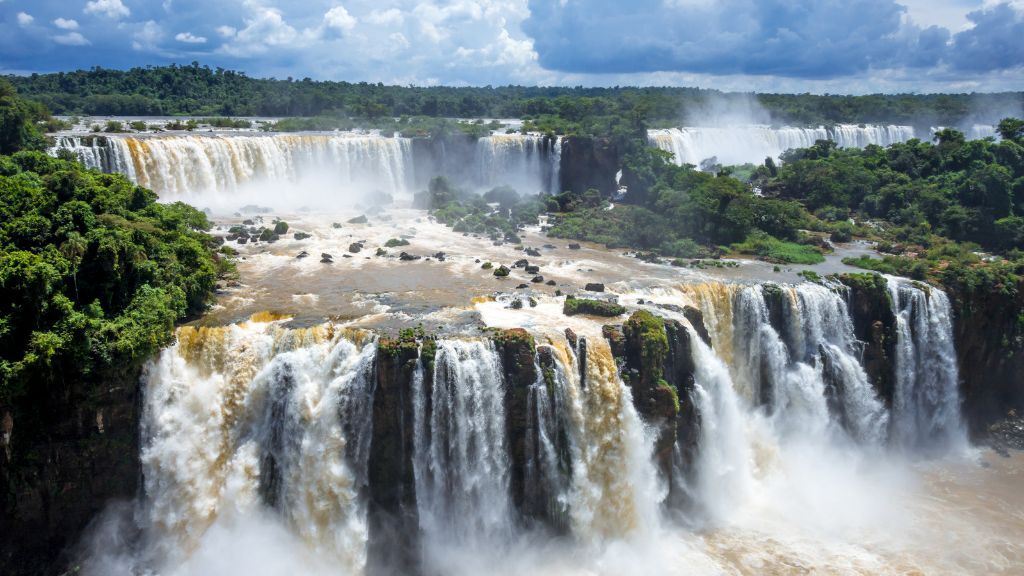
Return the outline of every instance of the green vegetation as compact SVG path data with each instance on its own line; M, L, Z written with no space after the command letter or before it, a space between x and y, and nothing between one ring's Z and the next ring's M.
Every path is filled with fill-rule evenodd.
M46 146L46 140L38 124L50 120L49 115L44 107L36 103L19 98L13 86L7 81L0 79L0 154L11 154L20 150L43 150Z
M440 222L450 227L456 232L475 234L489 237L492 241L520 243L517 232L527 225L537 225L544 206L539 197L522 197L514 190L505 186L492 189L481 196L454 187L445 177L436 177L431 180L428 190L415 194L414 206L431 210L431 215Z
M624 307L616 303L598 300L576 298L570 295L566 297L563 308L563 314L570 316L578 314L582 314L606 317L614 317L622 315L626 311Z
M119 176L86 171L77 163L48 157L42 153L24 151L0 158L0 369L0 403L11 402L26 394L87 382L97 384L114 373L127 374L172 339L174 323L204 310L219 275L231 272L231 263L216 251L214 240L203 232L211 227L204 214L182 203L156 204L156 195Z
M399 238L392 238L387 240L384 247L390 248L404 246L406 246L410 244L408 240L403 239Z
M744 242L731 245L731 249L740 254L754 255L765 261L775 263L786 263L811 265L823 262L824 258L819 249L810 246L779 240L764 233L751 234Z
M646 310L640 310L633 313L624 325L624 333L627 338L638 340L640 344L641 364L647 372L646 376L653 382L662 381L664 363L669 351L668 337L663 320Z
M731 94L693 88L482 87L404 87L370 83L322 82L306 79L253 79L242 73L192 64L185 66L146 67L122 71L98 68L69 72L8 77L24 95L42 103L57 114L319 117L316 129L334 130L345 119L393 119L405 117L451 118L523 118L531 130L569 134L611 134L620 123L628 127L640 118L656 126L676 124L679 118L705 110L711 99L748 106L752 97L779 122L804 125L829 124L843 122L889 122L907 124L924 117L941 125L956 125L973 110L1006 108L1020 103L1020 93L1001 94L824 96L775 94Z

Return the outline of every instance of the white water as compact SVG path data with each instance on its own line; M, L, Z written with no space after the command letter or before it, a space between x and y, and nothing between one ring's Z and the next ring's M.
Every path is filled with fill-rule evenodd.
M476 181L479 186L486 188L503 185L508 185L525 194L535 194L539 192L557 192L559 188L559 173L561 158L561 138L550 139L540 135L500 134L477 139L476 150Z
M965 429L960 416L960 401L957 378L957 362L952 333L952 314L948 297L941 290L894 277L888 277L888 284L897 324L896 363L896 379L893 403L893 436L896 443L910 450L944 450L963 448L967 445Z
M68 149L76 153L87 167L124 174L137 183L154 190L164 199L185 199L207 193L233 194L245 185L258 182L290 186L313 177L333 182L334 194L343 195L353 187L393 194L405 192L412 184L412 148L410 139L359 133L330 134L214 135L162 135L147 137L107 136L103 140L96 137L60 137L55 149Z
M510 463L505 434L504 388L501 365L493 344L488 340L445 340L438 342L434 371L430 413L426 413L425 399L416 400L415 429L417 433L414 462L417 481L417 501L421 527L428 537L459 542L510 537L513 525L509 495ZM425 394L421 384L419 394ZM429 439L424 434L429 427Z
M818 140L832 140L841 148L862 148L870 144L886 146L915 138L914 127L893 125L863 125L841 124L830 127L803 128L791 127L774 128L766 125L743 125L727 127L689 127L648 130L648 140L652 146L673 153L675 162L680 165L687 164L698 166L704 160L715 156L720 164L735 165L747 163L759 164L769 157L777 160L782 153L790 149L810 147Z
M527 390L526 490L545 495L540 506L567 535L556 538L522 520L511 499L512 473L504 368L495 345L487 338L439 339L431 373L419 361L412 372L413 465L424 568L426 574L551 574L784 573L795 566L831 573L874 573L952 564L932 563L919 550L947 525L907 526L915 481L902 450L918 454L918 440L960 430L958 406L947 394L957 368L942 357L952 350L948 300L939 292L892 279L899 324L898 401L890 417L864 375L843 290L815 285L693 287L688 300L702 307L714 346L709 347L688 327L695 370L692 394L680 390L680 402L693 402L700 417L694 461L684 464L687 509L666 514L667 491L652 460L653 439L636 410L597 322L575 318L570 321L586 338L577 352L559 334L535 333L538 346L551 354L553 370L546 379L537 360L538 378ZM87 574L118 573L123 566L166 574L254 573L361 573L366 562L368 531L363 494L370 437L376 344L368 335L331 326L285 330L272 321L250 322L224 328L179 330L178 342L148 368L143 435L146 491L140 505L145 545L140 553L99 555L87 562ZM889 431L901 450L886 450ZM924 545L901 534L921 534ZM683 517L685 528L666 519Z
M155 191L165 200L195 199L211 193L231 197L243 190L254 188L280 200L282 186L294 194L305 188L315 188L321 199L341 197L358 200L368 193L381 192L394 196L415 191L416 184L437 174L415 174L412 139L399 137L386 137L373 133L340 133L326 134L207 134L134 136L116 135L59 136L51 154L63 149L73 152L85 166L105 172L123 174L133 181ZM469 164L473 167L470 185L483 190L507 184L524 194L558 190L562 140L533 135L503 134L479 138L472 153L474 157L453 160L460 165ZM316 197L303 200L312 203Z

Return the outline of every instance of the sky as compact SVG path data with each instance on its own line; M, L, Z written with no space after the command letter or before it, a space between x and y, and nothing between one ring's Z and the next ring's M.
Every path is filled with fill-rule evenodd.
M907 92L987 92L1024 89L1024 0L244 0L0 0L0 73L50 72L99 66L113 68L193 62L243 71L253 77L304 78L424 85L652 85L695 86L741 91L836 93Z

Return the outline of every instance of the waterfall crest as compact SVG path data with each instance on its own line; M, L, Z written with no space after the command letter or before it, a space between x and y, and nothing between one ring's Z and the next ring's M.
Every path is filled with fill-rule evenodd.
M648 130L648 141L652 146L673 153L676 165L691 164L697 166L704 160L715 156L720 163L728 165L749 163L760 164L768 157L777 159L785 150L810 147L818 140L833 140L839 148L861 148L872 144L882 146L905 142L915 137L914 128L910 126L888 125L863 125L841 124L829 127L804 128L788 127L775 128L765 125L748 125L728 127L689 127Z
M358 133L331 134L201 135L110 136L59 137L54 150L65 149L75 153L85 166L110 173L121 173L138 184L151 189L166 198L184 198L210 192L230 194L247 184L259 181L275 183L294 183L314 173L326 173L341 188L362 185L391 194L402 193L410 189L414 181L411 139Z

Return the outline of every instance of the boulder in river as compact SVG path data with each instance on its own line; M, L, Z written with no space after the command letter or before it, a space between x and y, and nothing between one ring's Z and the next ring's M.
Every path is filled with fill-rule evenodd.
M585 286L585 290L591 292L605 292L605 287L603 283L587 283Z

